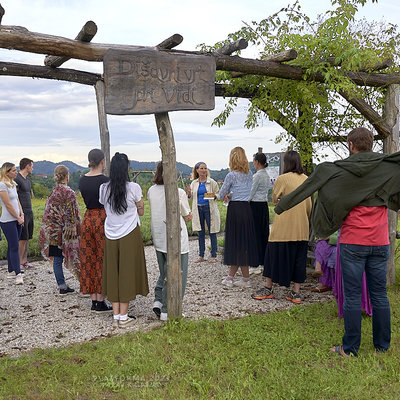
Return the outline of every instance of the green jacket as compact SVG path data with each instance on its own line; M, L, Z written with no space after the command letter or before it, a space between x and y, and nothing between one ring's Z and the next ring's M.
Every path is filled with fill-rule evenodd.
M315 170L304 183L291 193L283 197L275 208L275 212L279 214L291 208L313 194L318 190L318 196L314 206L312 218L313 230L317 237L326 237L332 234L340 227L350 211L356 206L385 206L395 211L399 210L400 206L400 152L389 154L382 154L369 151L354 154L343 160L333 162L325 162L317 166Z

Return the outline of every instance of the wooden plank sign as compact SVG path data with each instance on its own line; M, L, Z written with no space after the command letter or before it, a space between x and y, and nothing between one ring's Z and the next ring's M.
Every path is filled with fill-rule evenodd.
M142 49L127 51L110 49L105 52L104 59L104 77L106 88L105 109L108 114L122 115L145 114L157 113L180 110L212 110L215 106L215 74L216 66L213 57L197 55L170 54L156 50Z

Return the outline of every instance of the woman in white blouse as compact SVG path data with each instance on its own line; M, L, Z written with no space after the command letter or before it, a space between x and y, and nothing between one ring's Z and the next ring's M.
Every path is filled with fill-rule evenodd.
M167 242L166 219L166 208L165 191L163 179L163 164L159 161L153 181L154 185L149 188L147 195L151 209L151 230L154 248L155 248L160 273L155 288L155 298L153 306L153 311L162 321L166 321L168 317L167 312L167 286L166 282L167 270ZM180 209L181 243L181 260L182 282L182 299L185 293L188 270L188 266L189 244L187 228L185 222L189 222L192 218L192 216L186 194L183 189L178 188Z
M142 197L142 191L139 185L129 181L129 161L127 155L117 152L111 160L110 169L110 181L101 185L99 200L106 212L106 218L104 228L105 234L104 265L102 281L102 294L111 301L113 309L113 328L124 328L133 324L136 317L128 315L129 301L135 299L138 294L145 296L149 293L144 250L140 229L140 216L144 215L144 203Z
M16 167L13 163L5 162L0 169L0 201L2 208L0 219L0 225L7 240L8 246L7 250L8 272L7 278L15 278L15 284L23 284L23 279L20 268L19 247L19 240L24 222L24 214L17 193L15 179L18 173Z

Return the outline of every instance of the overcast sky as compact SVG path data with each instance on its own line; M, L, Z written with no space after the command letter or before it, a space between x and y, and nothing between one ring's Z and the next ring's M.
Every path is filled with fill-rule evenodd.
M270 1L262 0L196 0L156 0L150 1L118 0L0 0L5 12L1 24L22 26L31 31L70 38L74 38L86 21L92 20L98 25L98 31L92 42L153 46L175 33L181 34L184 39L178 50L195 50L200 43L212 45L243 26L243 22L259 21L295 1L279 0ZM0 76L0 162L9 161L17 163L21 157L58 162L64 160L70 160L82 165L87 165L86 157L89 150L100 145L96 103L94 87L50 80ZM239 145L244 147L249 158L260 147L269 152L284 150L285 144L274 144L275 137L282 129L275 124L267 121L262 126L250 132L243 127L247 101L241 101L240 106L224 127L211 127L212 121L223 108L223 100L216 97L216 108L212 111L182 111L169 113L175 137L178 161L191 165L200 160L205 161L211 169L227 168L230 149ZM157 161L161 158L154 116L109 116L108 120L111 142L111 155L116 151L126 152L129 158L140 161ZM369 1L359 15L378 21L382 20L395 23L400 13L400 4L395 0L379 0L378 5ZM0 61L7 61L43 65L44 56L40 55L0 49ZM311 16L323 13L331 7L329 0L299 0L304 12ZM63 67L102 73L102 64L70 60ZM244 57L253 57L250 48L242 53Z

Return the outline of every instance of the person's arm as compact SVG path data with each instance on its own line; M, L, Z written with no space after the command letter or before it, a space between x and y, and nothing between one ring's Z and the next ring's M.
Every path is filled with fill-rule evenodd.
M219 199L223 199L230 191L231 188L233 184L233 174L229 173L228 174L225 178L224 182L219 192L218 197Z
M184 192L183 189L178 189L179 193L180 211L180 213L186 223L193 219L192 218L192 212L191 212L187 197Z
M253 175L253 182L250 193L249 197L249 201L252 201L258 189L258 187L260 183L260 175L256 173L256 174Z
M21 206L18 201L20 212L21 214L19 215L12 205L10 198L7 191L0 191L0 197L3 203L7 210L17 221L20 226L24 223L24 214L23 214Z
M281 198L279 202L276 206L274 210L276 214L280 214L285 211L293 207L306 199L306 198L311 196L314 192L318 191L321 186L326 182L330 175L329 170L331 163L326 162L319 165L315 170L297 189Z
M137 211L139 216L143 216L144 214L144 204L143 197L140 201L135 203L137 208Z

